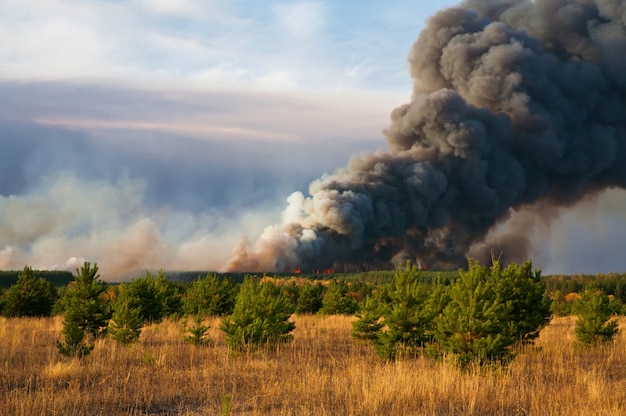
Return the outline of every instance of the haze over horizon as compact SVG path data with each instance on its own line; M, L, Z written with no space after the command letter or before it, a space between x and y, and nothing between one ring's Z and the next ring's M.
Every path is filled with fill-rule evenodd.
M368 1L363 3L310 1L264 3L201 1L72 2L59 0L1 2L0 30L3 40L0 51L0 269L21 269L24 265L73 270L82 259L98 263L106 280L140 269L221 270L243 237L255 242L267 226L282 222L287 197L297 190L306 196L311 182L347 165L351 156L388 148L382 131L391 127L390 112L411 100L413 88L407 57L430 15L457 2ZM531 259L547 273L626 272L626 260L619 251L626 245L626 192L607 191L559 213L549 226L541 223L532 235Z

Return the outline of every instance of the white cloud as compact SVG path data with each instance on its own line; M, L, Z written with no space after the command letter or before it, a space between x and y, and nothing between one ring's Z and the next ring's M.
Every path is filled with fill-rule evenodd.
M317 2L290 2L277 4L273 9L276 18L279 24L291 35L297 37L309 37L315 35L324 27L326 19L327 8L323 3Z

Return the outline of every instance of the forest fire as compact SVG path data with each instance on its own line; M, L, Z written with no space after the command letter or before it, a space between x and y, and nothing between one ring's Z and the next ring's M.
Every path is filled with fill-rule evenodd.
M505 252L507 261L520 262L530 254L537 223L547 228L561 211L610 188L626 189L626 128L623 123L626 105L626 60L622 52L626 44L625 17L617 2L576 0L498 0L490 1L468 0L456 7L443 10L431 18L411 50L409 60L414 86L411 101L393 110L390 125L385 131L388 150L354 156L347 166L310 184L308 197L298 191L288 197L282 224L267 227L256 243L240 247L224 269L243 270L265 267L275 270L292 270L297 265L306 270L345 269L389 269L420 258L434 269L463 267L470 256L487 262L491 251Z

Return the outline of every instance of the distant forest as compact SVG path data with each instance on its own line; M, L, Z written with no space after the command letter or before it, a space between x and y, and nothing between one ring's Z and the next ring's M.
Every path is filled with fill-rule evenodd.
M601 274L548 275L544 277L546 284L546 294L552 297L555 293L564 296L571 293L580 293L588 284L593 284L622 303L626 305L626 273L607 273ZM395 270L387 271L372 271L356 273L310 273L306 274L282 273L255 274L260 277L269 276L278 279L288 279L295 277L315 281L334 280L364 283L379 286L393 281ZM227 278L236 283L241 283L249 273L219 273L211 271L166 271L167 278L173 282L190 283L209 274L223 279ZM446 285L458 277L458 271L444 271L422 270L420 276L420 283L429 284L436 281ZM37 274L50 282L56 287L66 286L74 279L72 273L68 271L52 271L40 270ZM0 270L0 288L7 288L15 284L20 270L12 270L4 271Z

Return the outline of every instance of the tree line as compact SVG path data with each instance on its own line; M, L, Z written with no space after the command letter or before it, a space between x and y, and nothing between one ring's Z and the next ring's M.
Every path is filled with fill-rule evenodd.
M547 292L547 281L529 260L521 265L512 264L504 268L496 261L489 267L470 259L468 269L457 271L456 277L428 274L409 264L394 272L392 280L385 283L368 283L361 279L324 281L295 278L245 276L241 283L229 277L208 274L188 283L171 281L162 270L122 284L108 284L100 279L97 264L85 263L75 274L67 286L58 289L39 272L27 266L19 273L14 284L0 294L0 312L8 317L64 315L62 339L58 341L59 352L65 355L84 356L92 350L98 337L109 336L124 344L138 341L143 326L169 318L183 318L187 342L208 346L206 317L222 316L220 328L225 334L229 347L236 351L289 340L295 325L289 320L292 314L308 313L357 315L352 334L355 341L368 343L382 359L394 359L424 354L439 360L452 360L460 366L498 362L505 363L513 357L517 346L532 343L554 313L562 313L564 303L578 316L576 332L581 343L592 345L610 341L617 332L617 322L610 317L623 310L620 299L606 294L598 282L588 282L572 301L561 299Z

